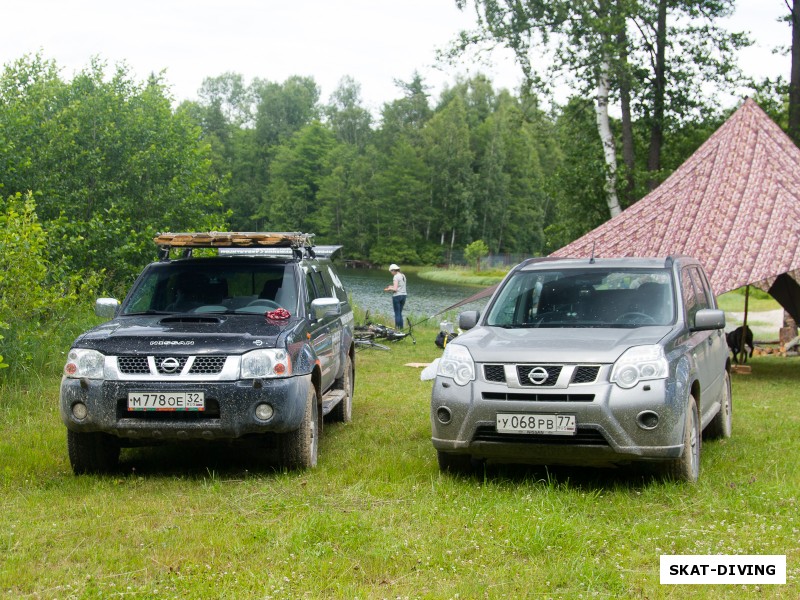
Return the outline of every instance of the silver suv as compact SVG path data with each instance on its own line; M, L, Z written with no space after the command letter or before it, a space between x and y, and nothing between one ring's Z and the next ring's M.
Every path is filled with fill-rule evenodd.
M731 429L730 359L724 335L724 313L718 309L703 268L697 260L683 256L661 258L585 259L529 259L512 269L489 300L484 316L473 310L459 314L459 326L467 332L450 341L439 361L431 399L432 440L442 471L469 471L476 459L540 464L615 465L641 461L661 461L670 477L694 483L698 478L702 437L730 437Z
M146 266L121 305L114 299L98 299L95 312L112 320L80 335L70 349L60 388L60 415L67 429L69 458L75 474L110 471L117 465L121 447L153 444L254 438L274 447L286 467L315 467L323 416L345 423L351 419L354 370L353 316L346 292L328 256L338 248L313 246L313 235L296 233L213 233L164 234L156 238L163 259ZM191 256L196 248L219 248L218 253L204 249L205 256ZM178 249L182 256L172 258L170 250Z

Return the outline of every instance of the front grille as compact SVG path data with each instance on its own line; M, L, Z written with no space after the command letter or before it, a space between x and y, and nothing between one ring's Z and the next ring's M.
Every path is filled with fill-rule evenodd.
M608 446L608 443L600 432L594 429L578 428L577 433L572 435L513 434L497 433L495 426L482 426L477 429L472 442L518 443L525 444L534 444L554 446L563 445L576 446Z
M504 366L496 364L488 364L484 366L484 376L486 381L502 383L506 382Z
M595 381L599 372L600 368L599 366L577 366L573 374L571 382L576 384L581 383L591 383Z
M157 356L153 357L156 370L156 374L151 372L147 356L132 355L130 356L117 356L117 363L120 373L127 375L181 375L189 358L188 356L179 357ZM196 356L191 367L188 372L189 375L216 375L222 373L227 357L225 356ZM165 370L162 366L163 361L168 358L176 358L178 366L173 370Z
M150 372L147 356L121 356L117 358L118 367L121 373L131 375L149 374Z
M197 356L188 374L217 374L221 372L224 366L226 360L226 356Z
M517 365L517 371L520 384L524 386L531 386L542 387L555 385L557 381L562 368L560 365ZM543 369L547 372L547 376L545 380L539 384L535 384L530 380L529 375L535 369Z
M594 394L554 394L550 393L544 394L537 393L487 392L482 392L482 399L486 400L507 401L564 402L593 402L595 397Z
M175 357L178 363L178 367L173 369L166 370L163 366L163 362L172 357L155 357L156 370L160 374L175 375L179 375L183 370L187 361L187 357Z

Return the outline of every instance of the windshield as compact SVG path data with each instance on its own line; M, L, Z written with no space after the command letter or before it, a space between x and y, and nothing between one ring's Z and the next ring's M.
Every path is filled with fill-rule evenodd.
M297 313L297 297L294 270L288 265L267 263L260 261L237 263L226 261L218 263L198 262L168 263L154 265L146 271L123 308L122 314L163 313L242 313L261 314L277 308L286 308L292 315Z
M487 325L511 328L518 327L633 327L670 324L675 320L671 273L664 269L612 269L592 268L580 269L521 271L512 276L502 288L487 317Z

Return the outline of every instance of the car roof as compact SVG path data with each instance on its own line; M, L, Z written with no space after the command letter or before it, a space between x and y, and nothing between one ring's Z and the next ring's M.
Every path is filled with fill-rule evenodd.
M665 257L632 257L610 258L552 258L548 257L528 259L519 265L519 269L526 271L560 269L574 269L579 268L583 269L628 268L639 268L670 269L675 263L680 265L698 262L689 256L667 256Z

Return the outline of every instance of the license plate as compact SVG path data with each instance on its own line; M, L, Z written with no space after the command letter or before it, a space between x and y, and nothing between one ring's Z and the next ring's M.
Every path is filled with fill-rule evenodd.
M171 392L167 393L153 392L130 392L128 395L128 411L203 411L205 407L204 404L204 392Z
M496 414L496 429L498 433L531 434L566 435L576 435L576 420L575 415L541 414L511 413Z

